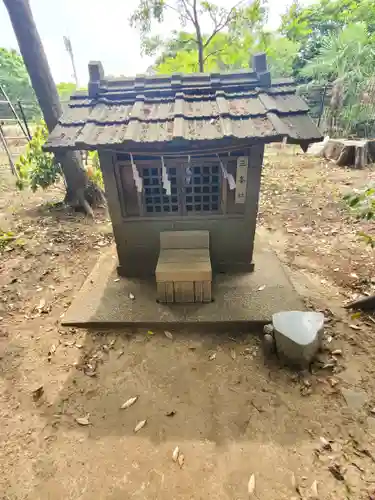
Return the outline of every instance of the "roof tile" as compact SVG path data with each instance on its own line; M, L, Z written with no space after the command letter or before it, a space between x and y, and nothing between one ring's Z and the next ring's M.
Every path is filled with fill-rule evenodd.
M269 87L262 87L254 72L242 71L228 74L202 74L159 76L140 76L133 79L107 79L101 82L98 94L94 97L80 93L72 98L58 125L50 135L46 146L46 150L57 150L62 148L91 149L109 146L147 149L156 145L168 148L174 139L186 145L189 141L207 146L211 142L230 138L234 141L280 141L284 136L294 142L311 142L321 139L321 134L309 117L307 104L296 94L292 80L277 80Z

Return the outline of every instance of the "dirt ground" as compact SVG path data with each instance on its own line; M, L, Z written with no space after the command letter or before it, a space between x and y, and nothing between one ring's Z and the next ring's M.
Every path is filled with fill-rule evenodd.
M253 497L260 500L309 499L375 499L375 349L373 341L374 320L366 316L352 318L342 305L359 294L372 292L375 282L373 251L360 241L357 232L374 228L352 217L341 200L344 193L374 181L374 171L341 169L299 153L295 148L275 148L268 150L264 170L259 228L288 268L295 287L305 297L307 306L326 312L325 348L309 373L294 373L263 355L259 338L251 332L224 334L175 331L171 339L162 332L132 331L88 331L59 327L60 319L103 249L112 242L111 228L103 210L94 222L51 205L63 195L58 189L45 193L16 192L7 169L0 167L0 229L12 231L18 238L0 250L0 500L121 500L130 499L155 500L237 500L249 498L248 483L252 473L256 481ZM171 459L176 445L185 459L182 467ZM119 409L124 402L137 394L138 400L129 409ZM146 419L146 425L135 434L135 424Z

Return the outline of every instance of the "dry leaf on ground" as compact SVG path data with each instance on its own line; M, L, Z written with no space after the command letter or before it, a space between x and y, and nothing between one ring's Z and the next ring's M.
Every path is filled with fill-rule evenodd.
M126 402L121 405L120 409L126 409L130 407L137 401L138 397L139 396L136 396L129 398Z
M179 453L178 458L178 463L180 467L181 468L182 468L185 462L185 458L183 454L181 453Z
M342 350L340 349L336 349L332 351L331 354L332 355L341 356L342 354Z
M36 389L32 391L32 395L33 399L35 402L39 400L43 394L44 392L44 387L41 385Z
M80 425L82 426L86 426L90 424L88 417L78 417L77 419L76 417L76 422Z
M361 327L357 325L353 324L351 324L348 326L352 329L357 330L361 330Z
M171 332L167 331L164 331L165 336L169 339L172 340L173 340L173 336Z
M146 424L147 420L145 420L147 419L143 420L137 423L137 424L134 429L135 434L136 433L140 431Z
M315 500L318 500L318 493L317 482L315 479L314 482L312 484L310 489L311 493L311 498Z
M178 446L176 446L173 452L172 457L172 458L174 462L177 462L179 455L180 451Z
M248 493L250 496L253 495L253 494L255 490L255 476L256 475L252 474L248 482Z

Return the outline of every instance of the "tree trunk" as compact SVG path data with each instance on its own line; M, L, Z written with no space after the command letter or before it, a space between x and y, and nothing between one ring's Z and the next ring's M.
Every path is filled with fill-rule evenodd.
M197 8L196 4L196 0L194 0L193 7L194 25L196 33L196 39L198 47L198 54L199 72L204 72L204 65L203 42L201 30L199 22Z
M62 109L58 94L39 35L36 27L28 0L3 0L8 11L24 62L41 109L49 132L51 132L57 124L62 113ZM67 201L82 206L86 212L92 215L92 211L87 202L85 193L90 184L87 174L83 167L80 152L67 152L56 156L56 160L60 162L66 180L67 190Z
M199 67L199 71L203 73L204 71L204 67L203 48L203 43L201 35L199 39L198 34L197 32L198 48L198 57Z

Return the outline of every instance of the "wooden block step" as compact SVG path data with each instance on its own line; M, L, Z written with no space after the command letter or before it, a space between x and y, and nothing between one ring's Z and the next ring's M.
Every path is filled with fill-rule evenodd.
M160 303L205 303L211 302L212 298L211 293L211 281L203 281L198 282L157 282L157 298Z
M197 231L166 231L160 233L160 249L200 249L209 248L209 232L196 230Z
M209 235L208 231L177 231L175 232L162 232L160 235L160 250L159 257L155 273L156 277L158 301L165 303L178 303L207 302L211 302L211 294L212 272L209 249Z
M195 250L188 250L184 249L180 250L162 250L160 252L155 274L156 274L156 281L171 281L175 282L198 281L212 281L212 271L210 257L208 249Z

